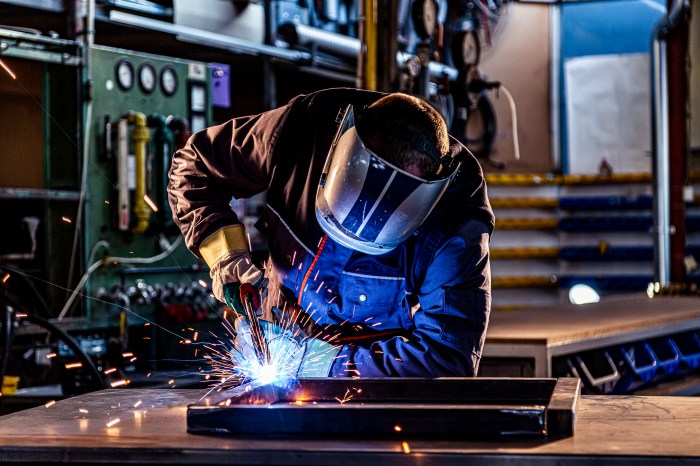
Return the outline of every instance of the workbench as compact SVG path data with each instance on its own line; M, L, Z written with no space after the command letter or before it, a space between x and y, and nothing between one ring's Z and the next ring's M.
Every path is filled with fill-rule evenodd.
M504 377L560 377L564 375L553 371L553 359L559 358L633 342L640 342L680 333L700 330L700 296L658 296L650 298L644 294L606 297L597 303L576 306L571 304L513 311L492 312L484 346L480 375ZM498 365L499 361L518 361L529 361L526 371L517 363Z
M651 465L700 463L700 397L641 397L583 396L577 413L575 433L572 437L555 439L499 438L487 440L439 440L401 439L392 440L327 438L323 439L261 439L187 434L186 429L186 412L188 404L198 401L205 392L199 389L126 389L98 391L0 417L0 461L3 465L16 463L163 464L212 464L335 465L453 465L476 464L490 465L511 464L646 464Z

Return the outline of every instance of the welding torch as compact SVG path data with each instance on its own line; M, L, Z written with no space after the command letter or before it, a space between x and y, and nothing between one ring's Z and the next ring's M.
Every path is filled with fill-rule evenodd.
M255 354L262 367L269 365L271 360L268 346L264 331L258 319L258 311L261 307L261 300L259 291L255 286L249 283L240 284L240 296L250 328L250 334Z

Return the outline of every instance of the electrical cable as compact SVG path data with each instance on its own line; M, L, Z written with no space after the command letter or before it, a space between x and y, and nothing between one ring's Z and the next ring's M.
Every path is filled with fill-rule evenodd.
M513 143L514 151L514 156L516 160L520 160L519 135L518 131L517 118L517 111L514 99L512 95L508 89L501 83L500 88L506 96L509 102L512 118Z
M106 257L101 260L95 262L90 265L64 306L57 318L58 321L62 320L70 310L75 300L80 294L91 274L103 265L109 262L115 262L131 264L148 264L156 262L169 256L180 244L183 240L184 236L178 236L175 242L168 245L166 249L157 255L146 258L122 257ZM100 241L94 245L90 256L94 259L93 255L99 246L110 246L106 241ZM161 238L161 244L165 243L164 238Z

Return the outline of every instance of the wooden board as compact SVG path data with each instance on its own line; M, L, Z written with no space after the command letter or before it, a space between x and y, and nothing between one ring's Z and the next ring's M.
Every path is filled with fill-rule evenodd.
M621 464L655 464L674 463L680 458L700 459L700 397L631 397L585 396L581 399L574 436L553 441L518 439L510 442L490 441L326 439L317 440L240 439L186 434L186 406L202 398L204 391L180 389L115 389L96 392L61 401L47 408L41 407L0 417L0 462L23 461L110 463L193 464L331 464L335 465L396 464L460 464L480 458L483 464L524 464L560 464L574 460L596 464L608 464L615 459ZM107 423L116 419L121 420L110 428Z

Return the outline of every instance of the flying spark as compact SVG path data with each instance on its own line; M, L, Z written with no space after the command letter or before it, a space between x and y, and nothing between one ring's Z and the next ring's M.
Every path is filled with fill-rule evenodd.
M158 208L154 201L146 194L144 194L143 198L146 203L153 211L157 213L159 209Z
M70 218L63 216L62 217L62 221L66 223L72 223L72 220Z
M335 398L341 405L350 400L354 397L353 396L350 392L350 389L346 389L346 391L342 399L337 397Z
M2 279L2 283L5 284L7 283L10 277L10 274L8 273L6 273Z
M82 363L80 362L74 362L76 363L71 363L65 364L65 368L68 369L73 369L82 367Z
M46 407L44 408L49 408L55 404L56 404L56 401L54 400L52 400L48 402L44 405Z
M411 450L409 444L405 441L403 441L402 444L402 448L403 452L407 454L411 453Z
M255 337L263 337L267 340L270 359L265 363L261 363L251 345L252 339L232 337L237 333L232 323L223 319L222 324L230 338L219 337L213 334L216 339L216 343L207 343L202 346L207 353L203 358L210 364L208 370L203 372L205 380L216 381L210 391L231 388L247 381L263 384L272 384L279 387L284 387L293 383L296 379L301 348L298 343L304 336L298 334L299 329L295 330L291 329L292 321L286 322L286 328L275 326L266 326L263 334Z
M110 428L119 423L121 419L117 418L111 421L106 424L107 427Z
M16 76L14 72L1 60L0 61L0 67L2 67L10 76L13 80L16 80Z
M121 386L125 386L127 384L126 380L122 380L124 379L110 383L110 385L113 389L114 388Z

